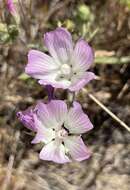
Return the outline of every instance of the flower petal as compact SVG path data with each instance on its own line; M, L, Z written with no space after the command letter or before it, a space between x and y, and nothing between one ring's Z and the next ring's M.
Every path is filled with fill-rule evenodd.
M37 133L35 137L32 141L31 143L35 144L40 142L49 143L54 137L55 139L55 132L50 128L46 128L43 124L39 119L35 113L34 118L35 125L37 128Z
M44 160L53 161L57 163L63 163L70 162L70 160L65 154L65 147L60 143L56 141L51 141L50 143L44 146L40 153L40 159Z
M81 161L89 158L90 157L90 153L83 141L81 137L77 136L79 137L75 136L67 136L69 137L65 138L64 142L65 146L68 150L71 156L74 160Z
M55 117L56 121L60 124L59 125L60 128L63 123L66 117L67 113L67 106L65 102L61 100L53 100L51 101L50 101L47 105L48 112L51 113L52 116Z
M46 45L50 53L55 59L60 65L60 63L64 63L68 62L69 59L72 53L73 47L71 35L66 29L62 28L57 28L57 29L51 32L46 33L44 36L45 45Z
M72 109L71 107L66 118L65 122L65 126L69 131L70 133L74 134L78 134L85 133L85 132L90 130L94 127L93 126L88 117L83 111L79 103L78 102L74 102L73 105Z
M37 129L34 122L34 114L32 108L28 108L27 110L18 112L17 115L18 119L22 122L24 126L33 131L37 131Z
M71 82L65 79L57 81L56 80L57 76L58 76L56 72L55 74L50 74L45 76L45 78L44 76L42 80L39 80L39 84L43 85L47 85L48 84L54 87L55 88L61 88L65 89L69 88L69 87L71 84Z
M80 39L76 44L74 51L74 58L72 59L76 60L73 62L75 63L74 68L77 70L83 70L83 71L88 69L93 62L94 60L94 54L92 49L87 42L86 42L82 39Z
M67 113L67 106L64 101L58 100L52 100L47 104L40 103L36 106L37 114L39 118L42 122L45 127L50 128L58 129L63 123Z
M47 128L53 128L58 127L58 124L56 120L55 121L55 117L52 117L52 114L48 111L47 106L48 105L41 102L39 102L36 107L35 109L38 119L43 123L41 124Z
M88 83L92 80L96 78L96 75L94 73L90 72L84 72L86 73L82 74L84 76L80 77L82 76L78 77L80 76L74 76L76 77L72 78L72 84L69 88L70 91L78 91L82 88Z
M30 50L28 56L28 63L25 69L25 72L29 75L37 79L41 79L45 77L43 76L46 75L55 71L58 67L57 65L51 57L49 56L48 55L36 50Z

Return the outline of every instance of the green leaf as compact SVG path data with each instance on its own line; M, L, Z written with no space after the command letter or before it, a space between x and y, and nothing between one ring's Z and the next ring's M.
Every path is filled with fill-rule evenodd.
M130 63L130 56L122 57L121 58L114 56L109 57L107 56L100 56L95 58L95 63L98 64L126 64Z
M31 78L30 77L30 76L25 73L22 73L22 74L18 76L18 79L25 81Z

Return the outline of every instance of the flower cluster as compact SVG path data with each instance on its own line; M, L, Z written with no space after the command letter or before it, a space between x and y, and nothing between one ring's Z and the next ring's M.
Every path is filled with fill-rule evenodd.
M59 100L54 100L53 88L59 88L66 89L72 92L79 91L83 87L90 81L95 78L94 73L87 71L92 63L94 58L93 52L90 46L82 38L77 42L75 47L72 41L71 35L66 29L62 28L57 28L55 31L49 32L45 34L44 39L45 44L49 51L50 55L44 53L37 50L30 50L28 56L28 63L25 69L25 72L32 77L37 79L40 84L45 86L49 94L49 102L47 103L40 102L34 107L29 108L25 111L17 113L18 117L23 124L29 129L35 132L36 134L35 138L32 141L33 144L42 142L45 144L43 148L40 153L40 159L45 160L53 161L57 163L62 163L71 162L72 160L81 161L86 159L90 157L90 152L83 142L81 135L82 134L92 129L93 126L88 117L83 111L81 106L78 102L74 101L72 106L68 107L65 101Z

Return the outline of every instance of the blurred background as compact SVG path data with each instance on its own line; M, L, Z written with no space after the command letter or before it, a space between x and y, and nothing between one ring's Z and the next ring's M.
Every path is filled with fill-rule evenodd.
M91 82L86 88L93 95L118 117L128 125L130 124L130 0L36 0L20 0L16 1L17 18L10 14L7 8L5 0L0 0L0 189L3 190L95 190L130 190L130 133L111 117L86 94L81 91L76 95L76 99L81 103L85 111L89 116L94 126L93 130L83 136L84 141L89 147L92 152L92 157L88 160L81 162L74 162L62 165L39 160L38 154L43 144L31 145L30 143L34 136L17 120L16 112L20 110L24 110L29 106L33 105L40 99L46 99L47 95L45 89L38 84L34 79L30 78L24 73L24 69L27 62L27 52L32 48L47 52L43 39L43 34L47 31L53 30L58 26L62 26L68 29L72 34L74 41L82 37L91 44L95 52L95 61L91 69L97 76L97 80ZM56 90L56 97L62 99L67 99L67 93L62 90Z

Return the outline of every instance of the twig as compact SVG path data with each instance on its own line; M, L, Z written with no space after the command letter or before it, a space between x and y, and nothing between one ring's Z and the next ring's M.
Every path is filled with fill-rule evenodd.
M91 42L92 41L99 31L99 28L97 27L90 36L88 40L86 41Z
M130 81L127 81L121 90L117 97L118 100L122 98L124 93L127 91L129 87L128 82Z
M106 112L116 121L123 127L128 131L130 132L130 129L128 125L126 124L121 120L113 113L104 105L95 97L90 93L88 93L88 92L84 87L82 91L82 92L86 94L97 104Z
M12 152L14 152L10 155L7 169L7 172L2 186L2 190L7 190L9 186L11 180L11 176L12 174L14 161L17 147L20 134L19 132L16 132L15 137L15 142L12 148Z
M14 160L14 155L10 155L8 165L7 169L8 167L7 172L3 185L2 190L7 190L8 187L10 182L12 172Z
M21 23L24 27L26 34L28 38L29 40L30 38L30 26L29 21L26 15L23 5L23 1L19 0L18 0L19 8L20 6L21 16ZM25 18L26 18L26 19L25 20Z
M47 14L46 16L45 14L44 21L44 25L45 25L53 14L59 10L64 8L67 4L71 2L71 0L67 0L64 2L56 3L55 6L51 7Z

